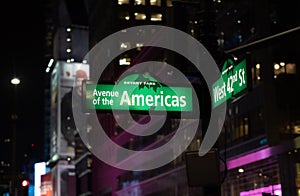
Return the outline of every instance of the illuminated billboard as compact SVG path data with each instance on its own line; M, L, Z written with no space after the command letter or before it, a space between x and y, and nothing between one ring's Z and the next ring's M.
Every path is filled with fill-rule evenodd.
M53 71L51 75L51 139L50 146L51 148L50 153L53 160L65 157L73 157L75 154L74 130L76 129L73 117L72 108L72 89L79 93L75 93L76 97L81 100L82 98L81 94L82 90L82 86L80 82L84 79L89 79L89 65L81 63L69 63L62 61L58 61L55 66Z

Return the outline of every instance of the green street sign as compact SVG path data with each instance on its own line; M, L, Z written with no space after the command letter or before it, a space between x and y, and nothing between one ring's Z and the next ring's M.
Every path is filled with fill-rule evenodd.
M164 86L152 77L145 75L137 74L133 74L126 77L119 82L115 85L111 84L86 84L86 95L85 93L86 107L87 109L106 110L124 110L147 111L151 110L156 111L192 111L192 89L187 87L174 87Z
M222 75L220 79L215 82L212 86L212 98L213 108L217 107L217 106L231 98L238 98L235 96L239 96L239 93L243 91L243 90L247 88L247 78L246 61L245 59L240 62L236 65L234 64L233 60L229 59L225 61L225 62L222 69Z

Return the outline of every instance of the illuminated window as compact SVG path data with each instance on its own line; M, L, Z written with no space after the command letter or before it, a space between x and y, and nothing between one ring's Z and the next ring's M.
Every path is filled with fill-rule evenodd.
M296 74L296 64L294 63L289 63L281 62L279 63L274 63L274 78L276 78L279 76L277 75L284 74Z
M135 16L135 20L145 20L146 18L146 14L142 13L134 13Z
M158 13L154 14L151 14L151 21L162 21L162 14Z
M150 5L155 6L161 6L161 0L150 0Z
M130 16L128 12L121 12L119 16L120 19L123 20L129 20L130 18Z
M118 4L120 5L125 4L129 4L129 0L118 0Z
M252 74L252 78L253 84L257 84L261 79L260 74L261 64L257 63L254 67L253 66L251 70Z
M135 0L134 4L137 5L145 5L146 3L145 2L147 1L143 0Z
M169 7L174 6L172 4L172 0L166 0L166 6Z

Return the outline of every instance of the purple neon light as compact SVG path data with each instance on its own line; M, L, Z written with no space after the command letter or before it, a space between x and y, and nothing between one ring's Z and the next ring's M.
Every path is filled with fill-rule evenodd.
M263 192L266 193L272 193L272 191L274 191L273 194L280 196L282 196L281 185L282 184L278 184L276 185L271 185L267 187L264 187L253 190L241 192L240 195L241 196L261 196Z
M228 170L229 169L231 169L235 168L248 164L261 160L268 158L272 155L271 151L272 149L273 148L269 147L252 153L250 153L241 157L235 158L237 159L229 160L227 163Z

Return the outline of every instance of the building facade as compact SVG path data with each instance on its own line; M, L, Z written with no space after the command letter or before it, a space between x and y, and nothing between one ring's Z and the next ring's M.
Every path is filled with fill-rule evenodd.
M125 39L117 43L120 51L125 50L107 66L101 77L92 74L98 69L89 59L85 59L87 39L89 50L93 49L101 40L115 32L139 25L164 25L179 29L189 34L198 40L206 47L222 70L223 63L229 59L234 63L246 59L247 75L247 88L237 95L227 100L226 119L219 139L215 146L220 150L220 166L221 185L217 186L223 196L240 196L269 194L295 196L300 194L299 173L300 169L299 150L299 99L298 92L300 87L299 78L299 46L295 43L299 42L299 2L272 2L264 0L257 3L246 1L180 1L158 0L138 0L98 1L81 2L86 8L86 23L76 17L78 10L66 2L61 4L61 8L66 7L73 11L71 15L63 19L68 21L56 28L54 57L57 60L62 60L70 63L85 60L90 64L91 81L102 83L115 83L122 73L139 63L152 60L164 62L173 65L191 79L196 90L200 95L200 104L203 109L200 117L201 125L186 152L198 150L205 133L210 116L210 95L201 76L187 60L171 52L158 48L144 47L142 42L132 43ZM146 171L127 171L113 167L100 160L87 149L92 147L83 143L77 134L75 145L76 152L72 158L72 163L76 169L76 195L211 195L205 187L190 187L188 181L186 159L184 153L169 164L157 169ZM166 140L170 139L177 130L179 121L177 116L170 115L158 134L148 137L134 137L119 126L111 112L97 112L99 121L109 137L121 146L132 150L151 149L164 145ZM140 123L147 122L148 114L132 112L133 118ZM72 20L80 24L87 24L88 28L74 25ZM86 132L96 132L93 126L86 128ZM184 119L187 126L194 120ZM139 36L147 34L141 29ZM88 32L88 37L82 36ZM76 40L80 41L75 47Z

